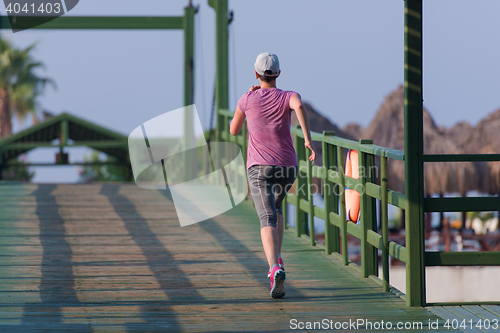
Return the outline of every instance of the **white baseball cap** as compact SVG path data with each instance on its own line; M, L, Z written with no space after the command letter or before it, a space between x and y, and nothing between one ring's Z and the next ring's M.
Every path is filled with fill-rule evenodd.
M259 75L272 76L278 76L280 71L279 65L279 61L278 57L274 54L267 52L258 55L255 64L255 70ZM270 71L267 74L266 71Z

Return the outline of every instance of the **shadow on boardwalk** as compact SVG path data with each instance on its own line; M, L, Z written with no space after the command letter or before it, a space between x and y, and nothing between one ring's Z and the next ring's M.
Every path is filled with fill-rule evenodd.
M286 231L283 252L287 275L286 298L279 300L269 298L268 267L263 253L256 213L248 201L228 212L209 221L181 228L167 191L148 191L131 184L94 184L84 185L0 185L0 332L57 331L68 332L188 332L290 331L290 321L319 321L326 319L336 322L360 319L395 323L410 321L426 322L439 318L424 309L407 308L402 300L390 293L383 293L378 285L369 279L360 278L354 270L343 267L339 261Z

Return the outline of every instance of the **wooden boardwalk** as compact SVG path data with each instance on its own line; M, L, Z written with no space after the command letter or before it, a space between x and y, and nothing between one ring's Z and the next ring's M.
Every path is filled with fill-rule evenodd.
M423 331L438 332L428 328L429 319L434 322L440 317L422 308L408 308L400 298L391 293L384 293L373 280L361 278L354 269L343 267L337 257L325 255L319 248L310 247L304 239L296 238L291 231L285 233L283 256L287 273L286 298L270 299L266 263L259 237L259 225L255 211L249 202L244 202L234 209L209 221L182 228L178 224L174 207L166 191L144 190L132 184L52 185L17 185L1 184L0 192L0 332L27 332L36 331L59 332L205 332L291 331L291 323L332 320L331 324L368 319L372 324L390 322L395 332L397 323L423 322ZM385 331L360 325L355 331Z

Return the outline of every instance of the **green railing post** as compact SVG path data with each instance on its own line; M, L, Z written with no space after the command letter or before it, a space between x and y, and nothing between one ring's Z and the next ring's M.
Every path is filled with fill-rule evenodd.
M389 280L389 261L388 246L389 242L388 233L388 178L387 161L387 157L382 156L380 160L381 162L381 175L380 179L381 185L381 218L382 240L382 255L383 287L383 291L390 291Z
M406 275L406 301L408 306L425 306L426 302L425 288L424 239L424 222L423 209L424 197L423 186L424 182L423 173L423 132L422 53L422 0L405 0L404 19L405 23L404 34L404 136L405 163L406 229L406 246L407 252Z
M64 119L66 120L62 120L61 123L60 143L65 146L68 144L69 132L69 125L68 120Z
M195 8L191 5L184 8L183 26L184 34L184 106L190 105L194 103L194 22ZM189 117L190 122L185 124L185 131L193 131L193 118L192 113ZM186 122L189 115L185 115Z
M341 234L342 240L342 257L344 265L348 265L349 261L348 256L347 231L347 220L346 216L345 195L345 187L344 164L344 152L343 147L337 145L337 169L340 181L339 202L339 206L340 210L339 214L342 222Z
M221 131L224 129L220 127L223 120L219 113L220 110L225 109L229 109L229 68L228 61L229 57L228 36L228 0L209 0L209 5L216 11L216 107L216 119L216 142L221 141Z
M369 224L368 229L377 232L377 218L376 199L367 195L367 204L369 208L371 224ZM367 181L374 184L376 183L376 177L375 156L372 154L365 155L366 161ZM373 269L370 275L378 276L378 249L374 247L370 246L370 248L372 251L372 265ZM369 140L372 144L373 144L373 140Z
M288 212L287 203L287 197L285 194L285 196L282 203L282 211L283 215L284 229L288 229L287 216Z
M366 182L374 182L374 176L372 173L372 168L374 164L374 160L373 155L362 152L358 150L359 170L359 178L362 192L360 194L360 222L362 231L361 246L361 273L364 278L373 275L378 276L378 271L377 262L378 258L376 248L367 242L367 234L368 230L376 230L376 213L374 205L374 199L370 197L366 194ZM372 144L373 140L366 140L362 139L358 142L361 144Z
M334 184L326 178L323 182L323 191L325 215L325 253L330 254L333 252L340 252L339 228L331 224L330 219L330 212L334 212L338 214L338 198L335 191ZM333 145L327 144L323 139L322 144L322 152L323 166L326 172L326 177L331 167L337 165L337 155ZM323 137L331 136L335 136L335 131L323 131Z
M300 208L300 204L301 200L306 198L306 193L304 187L307 186L307 179L300 167L300 162L306 159L305 155L306 155L304 144L304 139L297 134L295 136L295 145L296 151L299 167L297 177L295 183L295 190L297 201L296 208L296 223L295 228L297 237L299 237L303 234L306 234L306 213ZM300 129L299 124L296 129Z
M184 34L184 106L194 104L194 22L195 8L191 5L184 8L183 26ZM192 108L185 108L184 113L184 146L190 148L194 146L193 113ZM196 162L186 155L184 162L185 167ZM189 173L189 177L195 177L195 169L187 167L184 171Z
M308 196L309 220L309 229L310 243L312 247L316 245L315 239L314 216L313 190L312 163L309 159L311 152L310 150L305 150L306 154L307 172L307 180Z

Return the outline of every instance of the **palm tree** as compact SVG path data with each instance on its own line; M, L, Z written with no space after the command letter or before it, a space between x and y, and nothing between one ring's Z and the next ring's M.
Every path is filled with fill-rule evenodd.
M37 107L37 98L44 90L47 84L55 85L51 79L39 76L35 73L35 69L43 67L43 63L35 61L32 57L31 53L35 46L34 44L25 49L17 49L7 40L0 35L0 138L7 136L12 134L12 116L16 116L20 121L25 117L30 114L34 115Z

